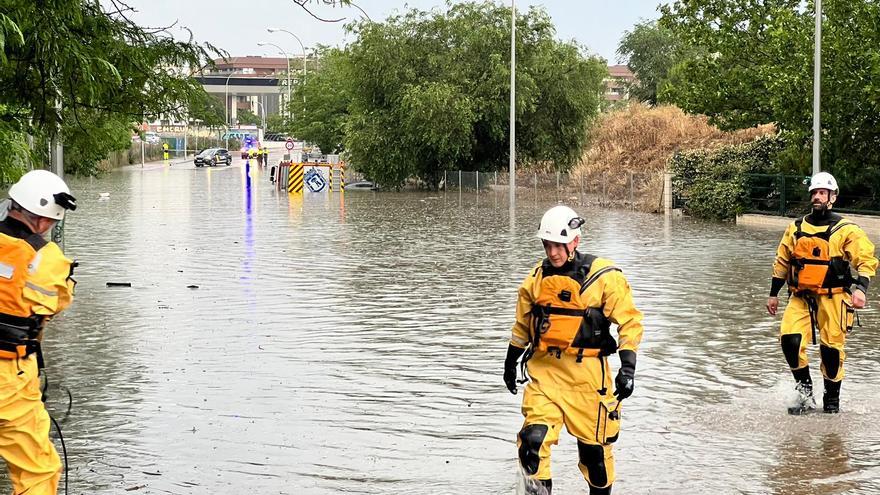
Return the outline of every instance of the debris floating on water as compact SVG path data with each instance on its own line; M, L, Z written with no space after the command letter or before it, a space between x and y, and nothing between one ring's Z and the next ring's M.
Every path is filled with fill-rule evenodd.
M200 287L197 285L188 285L187 288L192 289L197 289Z
M132 286L131 282L106 282L106 286L109 287L130 287Z

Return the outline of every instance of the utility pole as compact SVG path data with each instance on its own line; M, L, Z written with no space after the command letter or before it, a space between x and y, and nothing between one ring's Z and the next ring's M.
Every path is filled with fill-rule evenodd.
M813 175L821 171L820 157L821 153L821 121L820 117L821 111L820 103L821 99L821 47L822 25L822 7L821 0L815 0L815 29L814 40L815 44L814 59L814 90L813 113L813 156L812 169Z
M61 115L62 107L60 94L56 94L56 103L55 105L57 120L50 144L50 163L51 171L63 179L64 178L63 159L63 147L61 121ZM59 245L63 246L64 220L56 223L52 230L51 235L52 241Z
M55 107L58 118L54 132L51 138L50 151L50 161L51 171L63 179L64 178L63 161L63 144L61 134L61 127L60 120L62 108L60 98L57 98Z
M515 190L516 186L515 173L515 93L515 71L516 67L515 48L515 35L516 31L515 27L516 13L515 0L511 0L512 13L511 22L511 68L510 91L510 109L509 164L509 173L510 177L509 182L509 199L511 211L515 208Z
M50 161L51 171L63 179L64 174L63 167L63 143L61 139L61 136L56 134L51 139L50 152L51 150L51 159Z

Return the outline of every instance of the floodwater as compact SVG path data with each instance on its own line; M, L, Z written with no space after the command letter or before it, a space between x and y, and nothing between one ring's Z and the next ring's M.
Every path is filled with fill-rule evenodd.
M253 169L250 182L238 159L230 168L196 169L189 164L127 168L98 179L74 179L71 184L82 206L68 218L65 250L79 260L77 298L72 308L52 324L45 343L50 381L50 410L62 419L70 469L70 494L513 494L517 488L515 436L521 425L520 397L507 393L501 375L518 284L543 253L533 234L541 214L556 198L523 197L512 221L504 193L391 193L355 192L291 199L274 191L265 174ZM778 321L764 312L773 254L781 232L616 210L580 208L588 223L583 250L613 259L628 277L646 323L633 398L628 401L616 451L618 479L615 494L864 494L880 492L880 402L876 385L880 379L880 320L874 300L848 342L847 378L842 389L842 414L789 417L785 412L793 384L777 344ZM586 493L573 438L564 434L554 452L554 493ZM813 377L821 391L817 349L813 348ZM130 282L132 287L107 287L107 282ZM67 417L67 388L74 397Z

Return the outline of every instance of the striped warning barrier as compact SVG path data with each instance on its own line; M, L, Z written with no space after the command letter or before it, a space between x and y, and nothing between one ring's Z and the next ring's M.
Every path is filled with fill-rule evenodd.
M288 175L287 188L288 193L295 194L303 193L303 181L304 171L302 163L298 164L291 164Z

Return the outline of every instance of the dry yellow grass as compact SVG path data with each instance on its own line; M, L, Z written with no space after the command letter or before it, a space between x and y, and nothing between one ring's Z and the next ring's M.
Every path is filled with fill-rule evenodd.
M723 146L748 142L763 135L776 133L775 126L767 125L727 133L709 124L706 117L685 114L681 109L673 106L660 106L651 108L641 104L633 104L625 108L604 114L591 130L590 143L578 164L572 170L574 180L592 184L596 190L603 190L606 197L628 200L630 196L630 178L632 173L633 186L636 208L645 211L657 211L660 207L663 183L662 174L670 157L678 151L698 149L715 149Z

